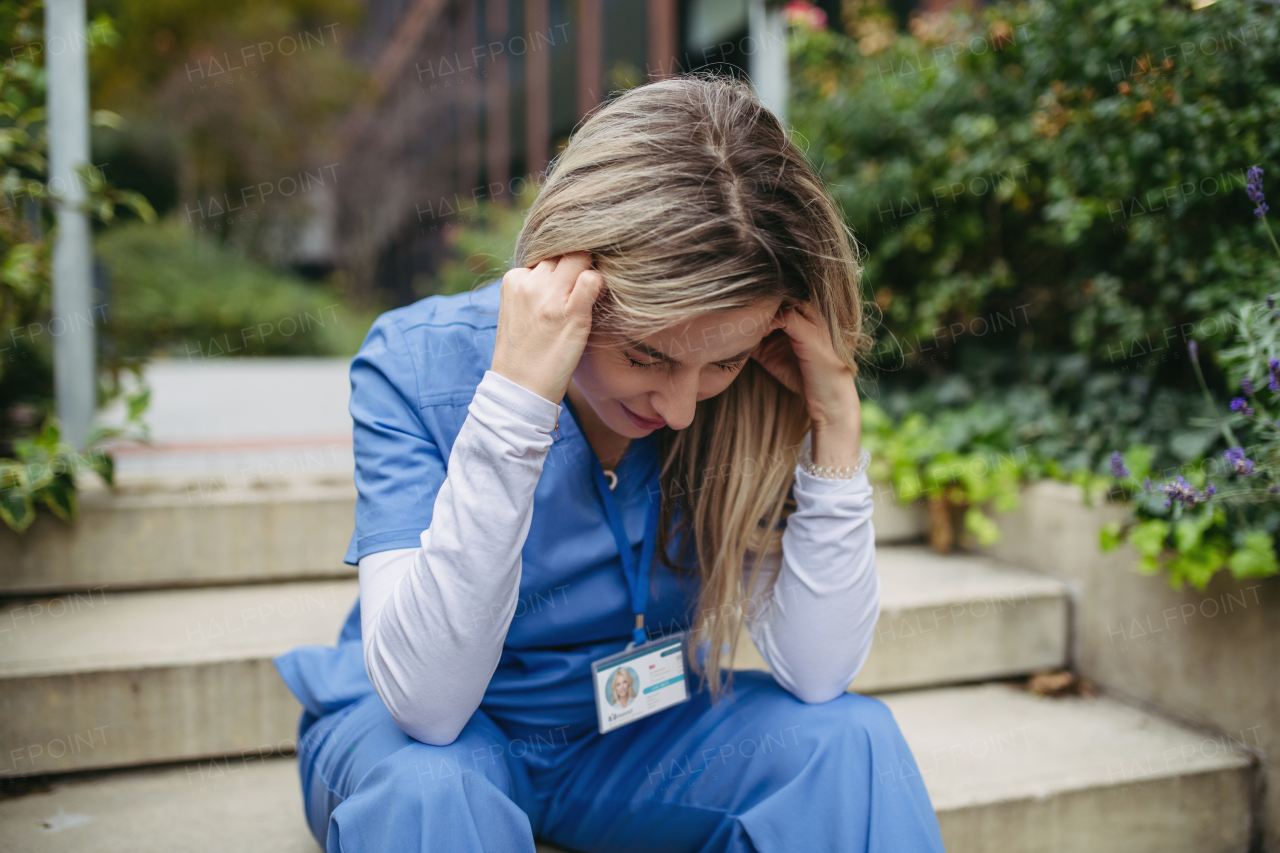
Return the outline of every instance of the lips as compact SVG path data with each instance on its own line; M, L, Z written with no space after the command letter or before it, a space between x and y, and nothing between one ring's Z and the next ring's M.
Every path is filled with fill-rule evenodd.
M655 419L645 418L636 414L623 404L620 405L626 415L638 426L642 428L651 430L658 429L667 425L665 421L661 418Z

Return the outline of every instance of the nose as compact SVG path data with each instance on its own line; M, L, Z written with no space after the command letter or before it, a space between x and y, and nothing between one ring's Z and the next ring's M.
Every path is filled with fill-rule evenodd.
M670 427L677 430L685 429L691 424L695 413L699 387L699 379L698 370L676 370L665 387L655 393L652 401L654 408Z

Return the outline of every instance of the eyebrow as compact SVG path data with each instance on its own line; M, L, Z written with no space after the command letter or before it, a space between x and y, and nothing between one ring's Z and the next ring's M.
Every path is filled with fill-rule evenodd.
M627 347L637 350L643 354L656 360L677 365L681 364L678 360L642 343L632 341L628 343ZM739 361L748 357L754 349L753 347L731 357L718 360L712 363L730 363Z

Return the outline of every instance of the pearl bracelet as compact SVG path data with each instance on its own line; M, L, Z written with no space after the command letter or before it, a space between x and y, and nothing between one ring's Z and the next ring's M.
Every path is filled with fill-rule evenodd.
M871 455L868 449L863 445L860 450L860 458L857 466L818 466L813 461L811 453L811 434L807 434L801 447L798 462L801 469L813 476L825 479L851 479L866 471L871 461Z

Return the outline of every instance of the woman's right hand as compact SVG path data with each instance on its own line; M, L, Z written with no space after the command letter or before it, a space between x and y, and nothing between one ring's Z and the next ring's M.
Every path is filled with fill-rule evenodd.
M555 258L544 260L532 268L513 268L503 276L495 348L491 369L554 403L561 401L585 348L591 328L592 308L603 287L603 277L591 268L592 257L590 252L574 252Z

